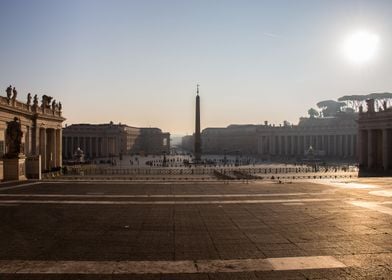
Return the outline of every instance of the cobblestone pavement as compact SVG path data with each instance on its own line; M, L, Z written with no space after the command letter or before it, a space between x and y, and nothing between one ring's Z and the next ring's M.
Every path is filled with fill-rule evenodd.
M0 279L277 279L392 279L392 179L358 179L290 181L279 183L263 181L244 183L181 183L79 182L27 182L20 184L0 184Z

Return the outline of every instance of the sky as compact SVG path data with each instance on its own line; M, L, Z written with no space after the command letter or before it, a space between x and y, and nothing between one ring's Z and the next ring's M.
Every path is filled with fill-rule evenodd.
M191 134L194 130L196 84L200 84L201 108L201 127L222 127L232 124L260 124L266 121L278 124L285 120L294 123L319 101L337 98L344 95L392 91L392 1L316 0L233 1L227 0L154 0L127 1L113 0L46 0L0 0L0 87L5 89L10 84L18 88L18 99L25 99L28 93L51 96L62 103L66 124L119 122L138 127L158 127L173 134ZM366 30L379 37L377 52L371 60L361 64L351 62L341 49L346 39L358 30Z

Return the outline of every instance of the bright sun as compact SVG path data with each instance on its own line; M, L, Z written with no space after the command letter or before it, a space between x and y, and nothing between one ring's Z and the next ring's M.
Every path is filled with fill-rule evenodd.
M376 55L379 45L379 38L376 34L365 31L357 31L346 38L344 42L343 49L346 57L352 62L357 64L361 64L369 61Z

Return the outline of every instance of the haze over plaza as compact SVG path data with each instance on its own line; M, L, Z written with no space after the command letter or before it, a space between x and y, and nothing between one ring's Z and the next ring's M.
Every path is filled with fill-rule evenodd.
M159 127L172 133L193 133L195 84L201 83L202 109L202 127L226 126L232 123L262 123L265 119L279 124L285 120L294 122L318 101L350 94L391 91L391 41L389 33L392 26L392 20L389 15L392 5L389 1L171 1L0 1L0 35L3 42L0 46L0 84L17 84L20 96L49 93L57 97L67 109L67 123L102 123L111 120L141 127ZM377 51L364 63L353 63L342 50L345 41L353 34L366 31L371 38L377 37Z

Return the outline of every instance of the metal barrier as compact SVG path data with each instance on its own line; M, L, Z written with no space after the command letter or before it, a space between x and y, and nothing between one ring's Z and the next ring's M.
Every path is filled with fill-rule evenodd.
M139 178L145 180L169 180L167 176L175 178L178 180L190 180L199 177L200 180L214 179L225 180L244 180L271 179L280 178L299 179L304 178L308 179L337 178L345 175L350 178L355 177L356 168L348 167L320 167L316 169L311 167L249 167L203 167L181 168L152 168L148 167L144 168L115 167L109 166L84 165L77 166L66 166L66 177L74 176L81 177L98 177L105 176L109 179L116 177L132 180ZM205 176L201 178L198 176Z

